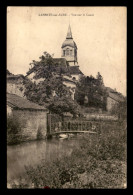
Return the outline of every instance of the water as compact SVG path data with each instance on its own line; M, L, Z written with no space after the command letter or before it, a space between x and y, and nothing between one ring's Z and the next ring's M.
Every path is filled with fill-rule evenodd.
M7 181L16 180L25 173L25 166L32 165L36 165L43 159L50 161L57 159L55 158L59 158L63 155L70 155L73 149L73 146L78 144L80 140L80 136L77 138L65 139L63 140L54 138L50 140L32 141L33 142L22 143L17 145L9 146L7 148Z

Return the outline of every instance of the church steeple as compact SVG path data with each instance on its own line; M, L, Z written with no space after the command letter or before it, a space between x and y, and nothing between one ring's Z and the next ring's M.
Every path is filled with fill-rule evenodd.
M72 34L70 25L69 23L67 34L66 39L63 43L61 49L62 47L62 53L61 57L65 58L71 66L78 64L77 59L77 46L72 37Z
M69 25L67 34L66 39L72 39L72 34L70 24Z

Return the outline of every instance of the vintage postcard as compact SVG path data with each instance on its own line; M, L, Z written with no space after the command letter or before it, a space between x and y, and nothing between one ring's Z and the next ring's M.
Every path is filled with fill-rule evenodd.
M7 188L12 189L25 189L27 188L36 189L123 189L127 188L127 123L126 71L127 53L127 7L65 7L22 7L8 6L7 9Z

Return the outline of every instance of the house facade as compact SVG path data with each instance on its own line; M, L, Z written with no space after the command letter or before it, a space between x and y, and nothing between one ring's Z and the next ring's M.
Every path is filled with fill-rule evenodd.
M7 92L9 93L16 94L21 97L26 98L24 95L25 88L23 84L24 79L25 79L24 75L18 74L20 75L14 75L8 72L10 71L7 71L7 72Z
M22 126L22 128L19 133L21 134L22 140L20 141L32 140L36 140L38 135L38 133L40 133L43 140L46 136L47 128L47 116L48 110L44 107L34 103L15 94L13 94L7 93L7 117L11 117L15 120L19 120Z
M124 99L123 95L112 89L108 87L105 89L107 89L108 97L107 95L106 106L106 110L109 112L111 112L115 105L116 105L120 102L123 102L124 100Z

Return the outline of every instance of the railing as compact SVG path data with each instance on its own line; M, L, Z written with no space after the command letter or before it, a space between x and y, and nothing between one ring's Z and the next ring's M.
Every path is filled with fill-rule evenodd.
M94 131L96 132L100 130L101 128L101 123L97 122L85 121L63 121L65 122L61 122L51 123L51 134L57 132L64 131L62 132L67 131L74 131L72 132L77 131Z
M119 121L115 120L93 120L95 119L90 120L85 118L79 118L79 120L74 119L70 119L66 121L62 121L62 119L56 115L50 114L48 114L48 123L47 128L48 126L47 133L47 134L51 134L60 132L71 131L76 132L83 131L81 132L86 131L101 132L103 128L103 124L104 125L108 128L107 126L110 125L112 125L112 123L116 123Z

